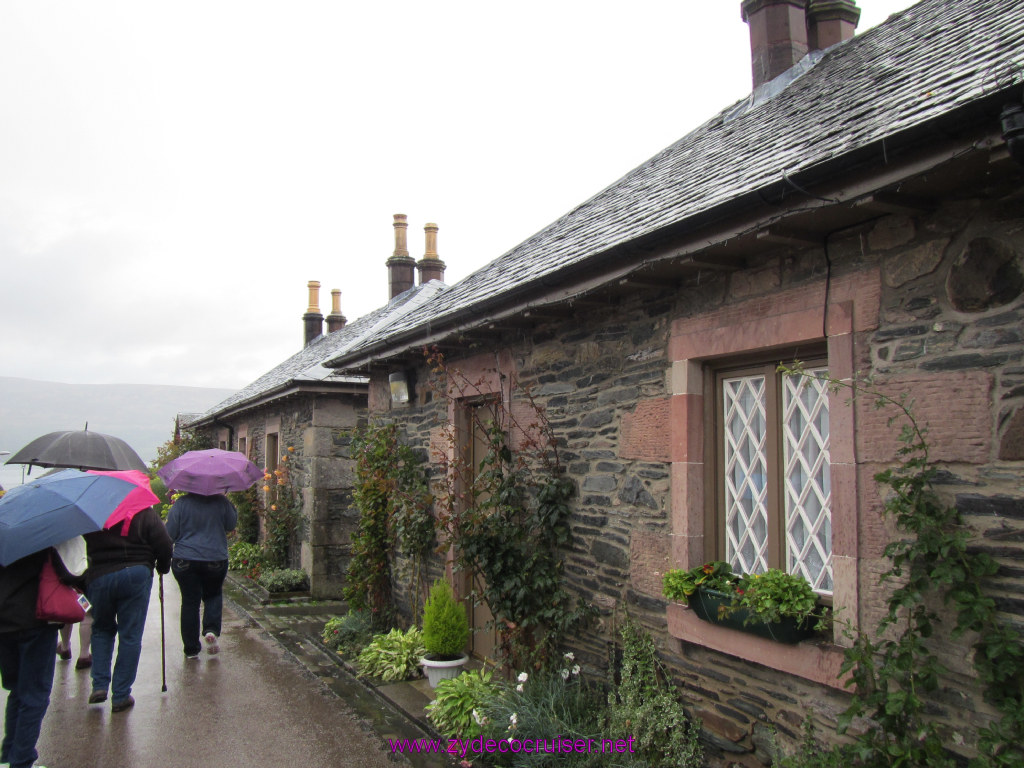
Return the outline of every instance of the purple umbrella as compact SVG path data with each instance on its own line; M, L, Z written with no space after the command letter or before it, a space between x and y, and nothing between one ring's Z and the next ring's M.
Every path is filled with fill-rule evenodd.
M170 489L208 495L245 490L265 474L241 453L216 449L190 451L169 462L158 471L158 475Z

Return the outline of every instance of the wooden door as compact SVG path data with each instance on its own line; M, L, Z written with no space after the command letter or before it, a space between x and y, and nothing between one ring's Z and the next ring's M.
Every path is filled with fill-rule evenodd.
M493 625L493 615L482 597L484 583L482 577L476 576L473 584L469 573L463 576L462 590L471 625L470 652L474 658L494 660L498 641L497 630ZM463 429L458 430L465 443L461 448L469 469L469 480L473 482L480 471L480 463L487 453L487 426L494 417L496 410L492 401L483 401L467 404L464 409Z

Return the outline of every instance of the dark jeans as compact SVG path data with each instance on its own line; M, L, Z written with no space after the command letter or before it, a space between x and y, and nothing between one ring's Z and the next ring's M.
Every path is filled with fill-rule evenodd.
M57 624L36 629L0 634L0 676L3 688L9 691L6 707L4 733L0 755L0 762L8 763L14 768L30 768L38 757L36 747L43 719L49 704L55 666L57 634Z
M202 561L173 558L171 565L171 570L179 586L181 597L180 631L185 655L199 654L201 648L200 636L210 632L219 637L221 633L223 600L223 584L228 571L228 561ZM202 630L200 633L200 604L202 604Z
M143 635L152 587L153 575L149 567L140 564L98 577L88 586L87 596L92 604L93 623L92 646L93 664L91 671L93 690L107 691L110 686L114 704L129 697L136 677L141 653ZM117 657L111 672L115 635L117 639Z

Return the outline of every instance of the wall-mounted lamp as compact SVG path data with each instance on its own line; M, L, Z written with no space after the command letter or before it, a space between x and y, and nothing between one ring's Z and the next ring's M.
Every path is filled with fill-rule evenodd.
M398 372L389 374L389 381L392 403L407 403L409 400L409 389L408 378L404 372Z
M1010 103L1005 106L1000 116L1003 137L1011 156L1020 163L1024 164L1024 106L1018 103Z

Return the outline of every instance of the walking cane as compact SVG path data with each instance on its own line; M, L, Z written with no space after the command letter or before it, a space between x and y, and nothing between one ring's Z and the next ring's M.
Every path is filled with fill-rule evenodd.
M159 595L161 619L161 644L162 692L167 692L166 673L166 652L164 628L164 601L163 574L159 574Z

